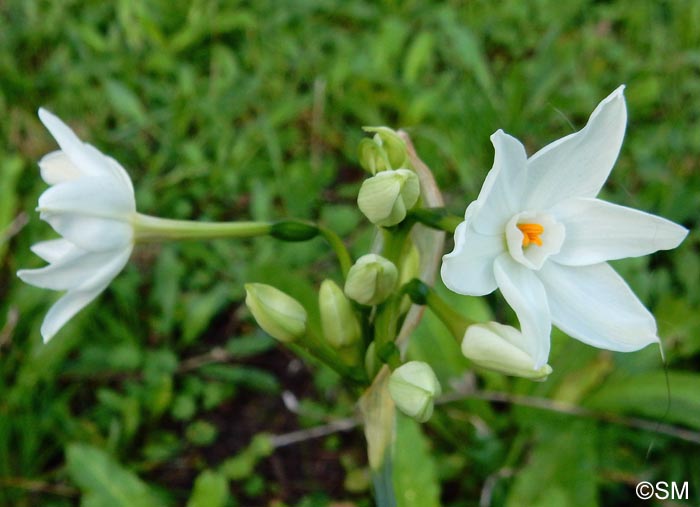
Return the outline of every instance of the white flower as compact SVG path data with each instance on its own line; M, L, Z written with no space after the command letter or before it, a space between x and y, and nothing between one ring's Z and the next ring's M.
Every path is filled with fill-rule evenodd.
M464 220L455 231L455 250L444 257L441 274L446 286L459 294L486 295L498 287L517 315L524 335L537 337L534 369L541 368L547 361L550 344L549 339L552 323L574 338L596 347L618 351L634 351L659 340L654 318L636 297L625 282L605 261L643 255L678 246L688 233L686 229L663 218L596 199L618 156L626 125L626 108L622 85L599 104L582 130L551 143L529 158L519 141L499 130L491 138L495 148L495 160L477 199L468 206Z
M72 130L58 118L44 109L39 109L39 117L62 149L48 154L39 161L42 179L51 186L39 198L38 209L41 218L47 221L63 238L37 243L31 250L50 264L41 269L21 270L16 274L25 282L43 288L67 292L51 307L42 324L41 332L45 342L53 337L65 323L100 294L127 263L133 248L134 236L132 222L136 214L134 191L129 176L119 163L79 139Z

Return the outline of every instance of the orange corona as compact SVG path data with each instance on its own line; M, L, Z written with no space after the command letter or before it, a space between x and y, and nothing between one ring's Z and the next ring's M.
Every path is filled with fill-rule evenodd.
M538 246L542 246L542 240L539 236L544 232L544 228L542 225L535 223L524 223L520 224L517 224L518 230L519 228L523 235L522 246L527 247L530 243L534 243Z

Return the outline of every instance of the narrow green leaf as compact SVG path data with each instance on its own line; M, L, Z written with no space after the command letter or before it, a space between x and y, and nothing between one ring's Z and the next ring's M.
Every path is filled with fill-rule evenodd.
M68 473L83 493L81 505L85 507L164 507L162 499L157 498L146 483L139 479L137 475L123 467L104 451L95 447L85 444L70 444L66 452Z
M395 447L393 461L393 480L398 507L440 507L439 497L440 493L435 460L429 448L428 441L421 431L420 425L408 417L398 414L397 418Z

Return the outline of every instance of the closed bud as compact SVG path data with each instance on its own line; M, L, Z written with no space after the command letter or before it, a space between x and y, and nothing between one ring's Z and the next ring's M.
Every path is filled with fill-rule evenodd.
M250 283L245 285L246 295L246 304L261 328L274 338L285 343L293 342L305 334L306 328L307 313L300 303L285 293L269 285L257 283Z
M319 304L323 334L328 342L335 348L341 348L350 346L358 342L361 336L361 328L354 312L350 301L336 283L331 280L324 280L321 285L319 295Z
M513 327L493 322L482 324L475 324L467 328L461 346L463 354L478 366L509 375L527 378L533 380L543 381L553 371L548 364L538 367L535 363L533 351L536 345L535 337L528 337Z
M382 146L375 141L375 139L364 138L360 141L359 148L359 161L361 166L367 171L373 175L379 172L391 169L388 157Z
M434 399L441 394L441 386L431 367L426 363L418 361L410 361L393 371L389 379L388 388L393 401L402 412L421 423L429 420L433 412Z
M373 224L384 227L388 227L398 224L406 217L407 211L415 205L420 195L420 186L418 178L414 172L407 169L398 169L379 173L364 181L360 189L357 201L360 209L363 213Z
M381 127L364 127L363 130L376 133L373 139L385 152L391 168L398 168L406 166L408 158L406 144L396 131L387 127L379 126Z
M376 342L372 341L367 348L365 355L365 368L368 378L372 379L376 376L383 364L379 359L376 354L376 348L375 343Z
M386 300L396 287L398 279L398 272L396 266L387 259L376 254L366 254L358 259L348 272L344 290L347 297L363 305L377 305Z

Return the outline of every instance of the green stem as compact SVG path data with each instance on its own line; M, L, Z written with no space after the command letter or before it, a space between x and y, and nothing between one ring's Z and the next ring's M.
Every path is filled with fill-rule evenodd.
M388 300L378 307L375 322L375 350L379 360L389 365L392 370L400 365L400 357L396 354L387 354L387 351L396 338L402 294L398 293L391 296ZM405 221L394 228L388 229L382 229L384 241L382 255L397 266L400 271L401 265L401 257L407 237L413 224L413 221Z
M419 279L413 279L402 287L401 294L407 294L415 304L423 305L427 305L431 310L443 323L448 328L455 339L460 343L468 326L474 324L474 321L465 317L456 311L450 306L430 287Z
M407 218L412 219L434 229L442 230L453 234L456 228L464 219L458 216L452 215L444 208L420 208L409 211Z
M352 259L341 238L332 230L324 226L318 226L320 232L332 248L337 256L341 269L344 278L346 278L349 271L352 266Z
M269 235L271 228L271 224L266 222L204 222L168 219L141 214L137 214L133 222L136 241L199 239L232 238L245 238Z

